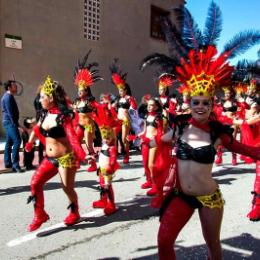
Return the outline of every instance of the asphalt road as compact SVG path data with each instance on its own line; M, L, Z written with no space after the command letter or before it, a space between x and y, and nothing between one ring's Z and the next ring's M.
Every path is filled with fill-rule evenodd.
M68 202L61 188L59 177L53 178L45 187L45 198L46 210L52 218L38 230L32 233L27 232L27 225L31 222L33 215L33 205L26 205L26 200L30 193L30 181L33 171L22 173L10 173L0 174L1 217L0 221L1 235L0 260L17 259L134 259L157 259L157 233L159 225L157 211L150 207L150 200L140 188L141 183L145 180L143 173L141 156L137 154L131 156L131 164L123 167L118 171L114 180L114 187L117 204L119 208L118 212L112 216L106 217L101 210L91 208L92 201L97 199L99 195L97 188L97 174L85 172L86 166L82 166L76 177L76 189L78 193L82 221L73 227L65 227L62 223L68 212L66 208ZM238 166L233 167L230 163L230 153L224 153L224 166L214 167L214 178L218 181L226 202L221 237L224 259L260 259L260 222L251 222L245 217L251 206L251 191L253 187L255 172L255 165L245 165L240 162ZM197 211L178 237L176 245L177 259L206 259L206 248L202 235Z

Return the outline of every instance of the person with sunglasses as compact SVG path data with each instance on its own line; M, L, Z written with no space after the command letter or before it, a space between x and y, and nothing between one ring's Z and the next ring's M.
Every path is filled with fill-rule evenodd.
M217 146L222 145L231 151L247 155L259 160L260 156L260 149L242 145L235 140L232 135L233 131L229 126L222 124L216 120L212 114L213 108L213 101L216 85L216 81L211 80L211 76L202 71L197 75L186 74L189 78L183 78L179 75L179 80L185 81L189 87L191 99L190 101L191 115L183 115L176 118L173 131L165 135L161 138L161 142L172 142L172 134L176 148L176 161L174 179L171 183L174 184L166 195L161 208L161 221L158 236L159 259L175 259L173 244L181 230L191 217L196 209L198 209L204 237L208 248L208 253L211 259L221 259L220 231L223 213L224 200L218 185L212 177L212 170ZM187 82L193 76L192 84Z

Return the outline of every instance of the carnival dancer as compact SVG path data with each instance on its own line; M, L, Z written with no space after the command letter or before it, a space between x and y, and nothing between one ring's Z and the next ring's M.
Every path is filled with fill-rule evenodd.
M222 79L217 77L219 71L214 71L214 81L210 78L213 74L208 74L207 70L198 74L193 74L192 67L187 67L187 81L193 77L192 83L190 83L191 93L191 116L189 119L181 117L176 119L175 130L173 135L176 139L176 155L177 159L175 167L176 171L175 175L174 186L167 196L161 208L161 222L158 237L159 259L175 259L175 255L173 246L178 234L193 214L195 209L198 208L200 218L204 236L208 249L209 259L221 259L220 230L223 212L223 208L224 202L218 185L212 177L212 168L217 146L222 145L232 152L246 154L254 158L260 158L260 149L255 149L251 147L239 144L233 137L232 129L216 121L210 119L210 115L213 107L213 99L215 84L220 84ZM203 58L213 61L215 54L210 58L208 53L212 52L211 47L209 47ZM225 71L222 66L223 74L227 75L231 67L225 66ZM179 80L186 80L180 76ZM162 136L162 140L166 141Z
M78 222L80 218L77 194L74 188L75 176L76 171L79 166L79 162L85 158L85 153L77 139L72 124L73 111L68 107L67 96L63 88L58 82L54 81L48 76L44 84L40 86L40 100L42 107L45 111L42 115L36 126L35 126L27 144L25 146L26 151L30 151L32 149L35 138L37 137L45 146L46 157L41 162L31 179L31 195L28 199L28 203L34 200L34 218L28 229L30 232L36 230L45 222L49 219L49 216L44 209L44 200L43 187L47 181L59 173L62 183L62 187L68 198L70 213L64 220L64 225L73 225Z
M251 145L259 146L260 148L260 104L258 104L258 112L253 116L249 119L245 120L240 119L234 120L234 123L243 127L243 131L246 131L249 138L249 141ZM248 214L247 215L248 218L252 221L259 221L260 219L260 160L256 161L256 174L254 184L254 190L252 191L253 197L252 204L252 208ZM254 129L254 131L251 130Z
M165 118L168 118L169 108L170 104L169 89L173 84L174 80L174 75L167 73L162 73L158 78L158 89L159 95L158 99L163 109L163 114Z
M218 86L228 85L233 68L227 63L227 59L231 58L245 50L251 45L260 41L260 32L243 32L236 36L225 47L224 51L217 57L217 50L215 46L221 30L221 14L217 4L211 2L206 22L207 27L202 34L188 10L183 6L175 10L176 20L180 22L181 30L186 33L181 34L171 23L169 17L165 18L165 24L168 28L166 39L176 53L175 57L171 57L172 60L179 59L179 63L174 73L178 81L190 88L191 102L191 115L190 119L183 117L176 121L173 136L176 141L176 183L165 200L161 209L161 222L158 234L159 259L176 259L173 245L179 233L194 213L195 208L198 208L203 233L207 246L209 259L222 259L220 239L220 230L223 212L224 201L217 183L212 177L212 169L215 157L217 145L223 144L231 152L246 154L256 159L260 158L260 148L246 146L239 143L233 138L231 128L209 118L213 107L213 99ZM166 141L163 136L160 141ZM167 140L172 142L172 137Z
M228 87L224 86L226 87L222 87L222 89L224 93L224 97L221 103L222 103L222 105L224 117L226 117L232 121L235 118L237 110L237 105L238 107L235 97L235 93L232 87ZM219 146L217 149L217 157L215 161L215 164L218 165L222 164L223 146ZM232 153L232 165L235 166L237 165L237 155L234 153ZM233 136L234 134L234 138L236 138L238 128L234 126L235 132L234 130ZM228 124L228 122L224 122L227 124Z
M102 146L98 158L98 172L100 187L100 199L93 202L92 206L95 208L104 208L104 212L106 215L110 215L116 212L117 210L115 203L115 199L114 192L112 185L112 180L116 171L116 170L120 168L117 159L116 134L114 130L118 123L115 116L108 107L106 103L98 106L95 118L100 130L102 141Z
M150 98L148 102L147 107L148 113L145 120L145 124L144 131L139 134L139 136L141 139L142 146L141 147L144 167L146 179L146 182L141 185L141 189L149 189L146 194L149 196L155 196L158 190L157 189L155 181L154 181L156 157L157 153L157 147L150 147L150 142L157 136L162 136L163 132L163 122L162 109L161 105L158 100L154 98Z
M177 113L177 115L188 114L192 113L191 112L190 107L190 94L188 89L186 85L182 85L182 86L178 88L179 93L182 95L182 102L178 105L176 109Z
M94 148L95 128L95 123L92 117L98 103L97 102L91 92L90 87L96 82L104 79L97 75L99 71L94 67L98 67L98 63L94 63L86 64L91 50L86 55L82 61L78 61L78 64L75 69L74 80L75 85L78 89L78 97L73 103L73 108L77 115L78 116L75 131L81 143L84 136L84 138L88 152L88 158L90 162L90 167L86 170L89 172L96 171L97 168L95 158L96 154Z
M249 144L253 143L252 142L252 132L257 131L257 127L255 130L255 126L253 124L249 126L246 123L246 121L251 119L255 117L258 113L257 92L257 88L259 84L255 79L250 79L247 87L247 91L246 93L247 95L245 99L245 103L249 106L245 112L245 123L240 126L242 135L242 140L241 138L242 143ZM254 161L251 157L242 156L239 158L248 164L253 163L254 163ZM248 70L250 70L250 69L253 65L249 66Z
M130 116L128 111L130 107L135 110L137 109L137 104L133 96L132 95L130 87L126 82L126 77L127 73L123 74L118 64L118 59L114 59L114 60L110 67L110 70L112 74L112 80L113 84L117 87L119 94L119 96L117 100L118 101L113 104L116 106L118 115L118 119L122 121L121 136L123 147L125 154L123 161L124 165L129 163L129 142L127 137L128 137L131 127Z
M260 71L259 60L251 64L249 62L245 67L239 66L243 68L243 72L246 71L245 79L247 78L250 82L248 93L249 94L247 98L248 103L250 103L252 107L248 105L247 112L245 116L238 117L238 119L233 121L236 125L240 126L242 138L241 141L247 144L258 146L260 146L260 103L256 96L259 91L259 82L255 79L259 78ZM252 207L251 211L246 216L252 221L260 221L260 161L256 161L256 174L254 184L254 189L252 193L253 194ZM249 157L241 157L247 163L252 163L253 159Z

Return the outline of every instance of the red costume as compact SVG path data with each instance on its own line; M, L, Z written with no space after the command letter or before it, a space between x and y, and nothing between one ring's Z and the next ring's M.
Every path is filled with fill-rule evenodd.
M102 141L102 146L99 154L98 161L98 172L100 188L100 199L96 201L92 204L94 208L104 208L104 212L106 215L110 215L116 212L117 209L115 203L114 193L112 185L112 181L114 174L120 167L117 161L117 148L115 142L116 137L114 129L118 123L114 114L110 111L106 105L101 105L97 108L97 112L95 116L95 120L99 127L101 133Z
M125 132L124 137L121 133L122 140L122 144L125 155L123 161L124 165L129 163L129 142L127 139L127 137L131 128L130 116L128 111L130 107L131 108L135 110L137 109L137 104L131 92L130 86L126 83L126 79L127 73L122 73L121 69L118 64L118 59L114 59L114 60L110 67L112 81L113 83L117 88L119 92L120 96L118 97L116 105L118 119L121 120L122 124L121 125Z
M207 28L202 33L192 18L188 10L183 6L175 10L175 17L181 27L182 31L178 31L177 26L175 27L167 17L163 21L163 27L166 39L169 44L169 49L171 57L161 54L156 54L149 57L153 62L159 64L163 68L169 66L174 67L173 72L176 76L177 81L190 88L190 95L192 98L192 109L198 118L204 118L200 114L205 115L206 107L208 108L207 113L211 108L211 101L215 94L215 88L221 86L228 86L233 69L227 62L228 58L232 58L255 42L251 37L258 37L259 33L243 32L236 36L226 45L224 50L221 54L217 56L216 42L219 36L221 29L221 12L216 4L213 1L210 6L206 23ZM184 226L193 214L195 208L207 207L209 212L211 211L215 218L218 219L215 223L220 231L220 224L222 216L224 202L218 189L212 194L205 194L194 196L189 196L182 191L182 187L179 182L178 172L176 172L176 181L175 186L165 201L164 210L158 234L158 239L159 259L175 259L174 243L179 233ZM205 124L197 124L193 121L189 122L185 123L177 122L179 130L177 133L179 138L176 143L178 163L182 163L182 160L191 160L201 164L213 165L215 152L214 143L220 139L224 147L233 152L249 155L256 159L260 158L260 148L255 148L238 143L233 137L228 126L223 125L217 121L210 121ZM204 146L194 148L180 138L182 131L189 123L206 132L211 139L211 144ZM206 224L201 217L201 222L203 229L203 234L208 248L209 258L221 259L221 249L219 232L214 232L207 227L210 220L210 215L206 217L204 214ZM199 108L195 102L201 105L202 98L196 100L197 97L205 97L203 106L205 110L199 111L194 108ZM187 127L186 130L193 134L192 127ZM185 172L183 172L183 183L184 181ZM198 184L194 189L199 189ZM188 180L186 184L192 184ZM188 141L193 138L187 137ZM210 237L213 232L214 237ZM177 169L176 166L171 169Z
M92 118L98 105L91 93L90 87L97 81L104 79L97 75L98 71L95 67L97 67L98 63L87 64L87 60L90 53L90 50L81 62L79 61L75 69L74 81L75 85L78 89L79 93L80 92L86 93L87 96L83 96L75 100L73 104L73 107L76 113L77 113L76 122L74 122L75 130L80 142L82 142L85 132L94 140L95 134L95 124ZM90 162L90 167L86 170L89 172L95 171L97 168L95 158L95 153L93 145L93 140L89 141L90 140L85 140L89 154ZM81 116L83 123L80 124L79 115Z
M85 158L85 153L80 144L77 138L75 138L75 132L72 125L72 120L71 116L74 113L66 114L62 114L62 111L58 107L54 107L50 109L49 108L48 113L57 114L57 126L51 128L45 131L41 126L41 125L45 118L44 115L40 120L40 125L36 125L33 130L35 134L44 145L45 143L45 138L48 137L56 138L63 137L67 137L73 151L69 153L64 156L58 158L54 158L46 157L42 160L39 166L32 177L31 182L31 195L28 199L28 203L34 200L34 219L27 229L31 232L37 229L45 222L49 219L49 215L45 212L44 207L44 200L43 187L45 183L57 174L59 165L60 165L64 168L79 167L80 161ZM66 225L72 225L76 223L80 218L78 207L78 203L77 199L69 205L70 211L69 215L63 220ZM48 89L48 87L45 80L42 90L44 90L46 94L51 95L52 93ZM26 143L26 150L29 151L32 147L31 143Z

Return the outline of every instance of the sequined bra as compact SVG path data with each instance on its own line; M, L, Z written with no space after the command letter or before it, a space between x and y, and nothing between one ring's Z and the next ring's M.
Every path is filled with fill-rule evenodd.
M93 108L86 105L85 106L77 108L76 109L77 112L80 113L89 113L93 111Z
M62 125L58 125L56 126L51 128L47 130L46 130L41 127L40 126L40 131L43 136L46 137L57 138L61 138L66 136L66 133Z
M185 160L191 160L204 164L210 164L214 162L215 154L216 156L216 151L213 145L214 144L211 144L204 146L194 148L184 141L179 138L178 137L177 144L176 156L178 159Z

